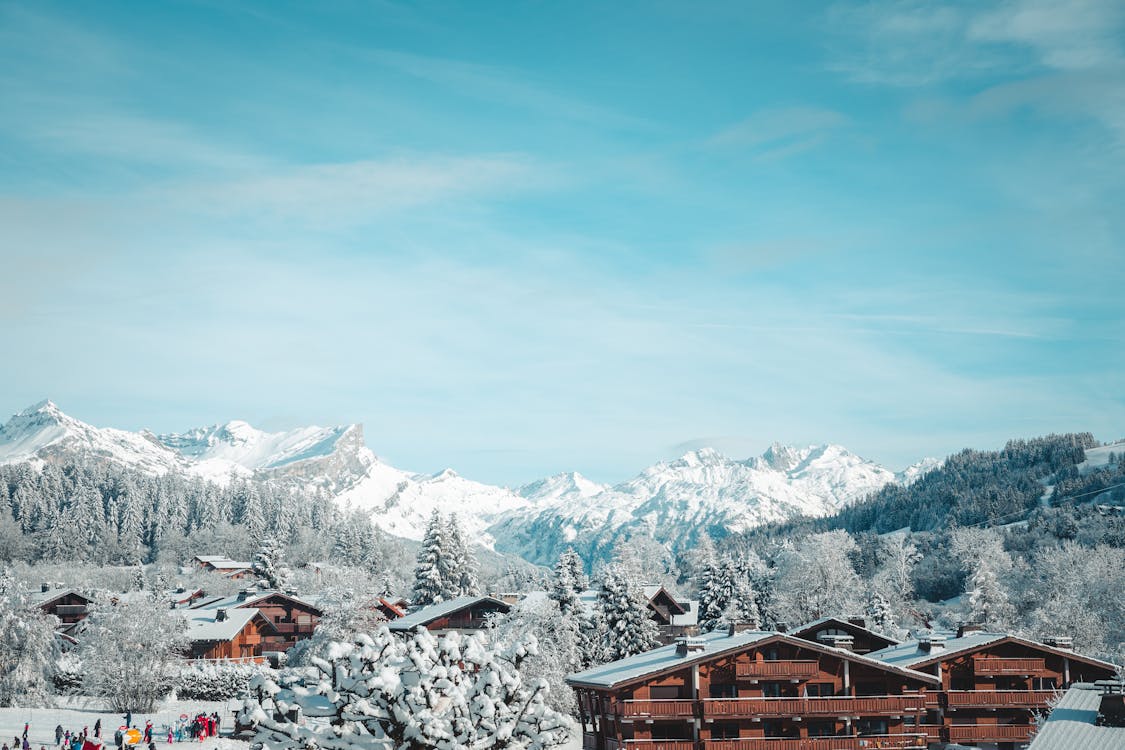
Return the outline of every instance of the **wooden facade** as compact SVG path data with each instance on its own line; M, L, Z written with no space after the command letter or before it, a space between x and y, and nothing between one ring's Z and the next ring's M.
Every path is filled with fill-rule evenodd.
M42 594L49 597L39 603L39 607L44 611L58 618L64 631L75 624L85 619L88 613L88 607L92 600L85 596L73 590L59 591L52 593L48 591Z
M1113 666L1075 653L1068 649L1009 636L999 636L988 643L963 647L958 643L969 639L955 638L946 643L929 644L929 654L913 664L913 668L932 673L941 680L941 688L936 695L935 715L942 741L961 744L995 746L1003 750L1016 748L1030 740L1035 726L1034 715L1048 713L1048 703L1058 691L1076 682L1092 682L1113 676ZM921 642L920 650L926 649L926 642Z
M848 618L826 617L800 627L792 631L792 635L801 639L831 645L844 639L850 639L850 648L857 653L864 654L897 645L899 641L867 628L864 618Z
M937 687L937 679L808 643L784 634L731 634L731 641L745 644L725 649L722 637L699 638L704 645L694 656L689 652L672 667L609 685L584 682L583 673L569 678L578 695L586 750L621 750L625 748L656 750L844 750L882 747L901 748L925 746L928 740L924 730L929 690ZM683 644L663 648L687 650Z
M258 609L262 616L273 626L274 632L266 636L262 644L263 651L286 651L299 641L312 636L323 614L320 609L300 599L278 592L272 592L259 597L248 597L239 607L250 607Z
M570 676L580 704L584 750L857 750L922 747L950 743L1003 750L1015 750L1031 740L1034 712L1044 713L1056 690L1074 683L1110 678L1113 666L1060 647L1000 634L980 634L943 643L941 638L897 645L865 656L779 633L717 634L713 633Z
M228 639L223 638L209 639L192 639L190 658L198 660L244 660L263 661L263 643L277 632L264 617L259 615L250 619L235 633Z

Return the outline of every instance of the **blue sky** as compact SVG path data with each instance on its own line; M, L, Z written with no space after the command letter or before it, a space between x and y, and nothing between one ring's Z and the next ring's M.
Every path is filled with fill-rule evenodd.
M424 472L452 466L465 476L513 485L564 469L618 481L654 461L706 444L742 458L773 442L836 442L893 467L967 446L994 448L1010 437L1083 429L1104 440L1125 436L1125 48L1125 6L1114 0L936 3L594 2L241 3L201 2L0 3L0 320L5 340L0 389L8 413L46 397L92 424L169 432L240 417L265 428L363 421L371 448L397 465Z

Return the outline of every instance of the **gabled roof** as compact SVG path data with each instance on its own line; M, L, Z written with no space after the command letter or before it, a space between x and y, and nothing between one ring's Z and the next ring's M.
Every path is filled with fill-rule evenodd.
M869 653L868 656L886 663L914 669L927 666L978 650L985 647L1005 643L1013 643L1112 670L1116 668L1113 664L1057 647L1005 633L978 631L971 631L958 638L955 633L934 633L945 637L944 646L936 651L922 651L917 640L910 641Z
M510 611L511 606L501 600L486 596L461 596L448 601L442 602L425 607L388 623L388 628L393 631L408 631L420 626L425 626L432 622L449 616L459 611L482 604L494 605L494 608L506 613Z
M44 607L59 599L63 598L69 595L77 596L88 603L93 601L91 598L74 589L53 589L46 592L38 591L31 594L29 598L40 607Z
M1101 701L1101 692L1091 683L1075 683L1061 698L1039 730L1028 750L1120 750L1125 747L1125 727L1099 726L1095 724Z
M901 643L896 639L863 626L858 625L844 618L832 616L826 616L789 631L800 638L802 633L818 630L826 626L834 626L840 629L861 631L875 638L886 642L891 645L895 645Z
M226 610L226 619L219 621L216 613L206 610L175 610L187 620L188 628L187 636L194 642L232 641L252 620L259 619L276 633L276 628L255 608Z
M675 644L663 647L567 676L567 684L607 689L717 658L734 654L747 648L773 642L785 643L874 667L932 685L941 685L935 676L879 661L853 652L803 640L786 634L764 631L745 631L731 635L726 631L713 631L694 638L704 644L703 650L681 653Z
M220 608L252 608L260 605L267 599L274 597L283 598L321 613L321 608L315 604L300 597L275 590L263 590L258 592L249 594L242 593L234 595L200 600L188 609L193 610L201 610L205 609L212 610Z
M380 597L377 601L376 607L394 615L395 618L402 618L406 614L404 610L385 598Z
M686 610L683 604L679 601L662 585L648 585L641 588L650 606L654 604L655 600L659 597L671 603L678 611L671 614L684 614Z

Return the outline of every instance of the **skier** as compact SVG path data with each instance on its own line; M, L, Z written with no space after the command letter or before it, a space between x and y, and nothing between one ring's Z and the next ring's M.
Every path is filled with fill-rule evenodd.
M120 750L123 746L124 738L124 733L119 727L114 734L114 739L116 747Z
M94 729L94 734L95 738L100 738L101 730L101 720L102 719L98 718L95 724Z
M56 746L61 746L64 730L60 724L55 727L55 742Z
M153 729L152 720L147 720L145 726L143 738L145 743L151 745L152 743L152 733Z
M126 729L131 728L132 719L132 715L131 710L124 715Z

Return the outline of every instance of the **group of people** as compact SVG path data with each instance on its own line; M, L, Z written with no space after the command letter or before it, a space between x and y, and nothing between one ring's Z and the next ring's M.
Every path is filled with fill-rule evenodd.
M168 728L166 738L168 744L190 740L202 741L207 738L218 736L222 719L217 712L209 714L202 712L190 719L185 715ZM55 750L91 750L95 746L101 746L102 722L100 718L95 722L92 733L88 726L79 731L65 730L60 723L55 729ZM125 725L114 732L114 739L117 750L124 750L125 745L143 744L150 750L156 750L153 721L147 720L143 728L135 727L141 734L141 743L130 742L127 734L133 727L133 718L131 712L124 714ZM31 725L25 723L22 736L15 736L10 746L6 741L0 745L0 750L33 750L28 737ZM39 750L48 750L46 746L40 746Z
M92 735L88 726L79 731L64 730L61 724L57 725L54 732L56 750L82 750L87 741L91 738L100 738L101 734L101 719L97 719ZM26 722L21 737L14 737L11 747L4 742L0 750L31 750L31 745L29 739L30 724ZM47 750L46 746L41 745L39 750ZM92 744L101 744L99 739Z
M205 713L199 713L190 722L181 718L175 728L175 741L181 741L186 737L191 740L201 740L219 735L221 720L219 714L216 712L209 715ZM172 743L173 731L169 730L169 743Z

